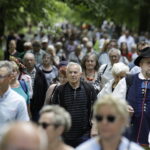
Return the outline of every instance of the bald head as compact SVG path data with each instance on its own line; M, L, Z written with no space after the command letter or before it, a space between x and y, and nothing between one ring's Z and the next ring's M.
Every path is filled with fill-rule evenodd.
M15 123L10 126L7 127L4 132L2 138L0 145L0 149L3 150L17 149L18 150L45 150L47 145L47 138L44 131L40 129L35 125L31 123Z

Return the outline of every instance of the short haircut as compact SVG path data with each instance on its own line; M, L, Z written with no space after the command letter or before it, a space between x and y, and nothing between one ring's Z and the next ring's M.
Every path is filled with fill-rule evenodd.
M119 115L121 116L126 123L127 125L129 121L129 118L128 105L126 101L127 100L120 99L120 98L115 96L112 94L107 94L109 95L105 95L97 100L96 103L95 102L93 109L94 107L94 115L96 115L101 107L102 106L109 105L107 106L112 106L112 108L114 108L118 114Z
M69 113L62 107L61 107L58 105L48 105L46 106L45 106L41 109L40 114L40 116L45 113L54 113L54 122L56 126L64 126L64 131L69 131L69 130L71 127L71 117Z
M120 57L121 55L121 51L120 50L115 48L111 48L108 53L110 57L110 54L113 52L117 52Z
M115 63L112 68L112 73L114 76L120 74L122 72L130 73L129 72L129 67L123 63L121 62L117 62L119 63Z
M52 61L52 56L48 53L47 52L43 54L42 59L46 57L47 56L49 56Z
M41 45L40 41L33 41L32 46L35 47L39 47L40 49Z
M33 53L29 52L25 53L25 54L23 58L23 62L26 58L30 57L33 57L35 60L35 57Z
M69 62L67 66L67 72L70 66L77 66L79 68L80 74L82 72L82 68L81 68L80 64L73 62Z
M7 74L11 74L13 70L12 65L12 63L8 61L0 61L0 68L4 68L3 67L7 69Z

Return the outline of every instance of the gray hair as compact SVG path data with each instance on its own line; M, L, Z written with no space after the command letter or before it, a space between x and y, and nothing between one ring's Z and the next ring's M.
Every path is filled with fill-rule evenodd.
M35 59L35 57L33 53L29 52L25 53L25 54L23 58L23 62L26 58L31 57Z
M82 68L81 68L80 64L73 62L69 62L67 66L66 71L68 71L69 67L72 66L77 66L79 68L80 74L82 72Z
M121 51L120 50L115 48L111 48L108 53L109 57L112 52L117 52L120 57L121 55Z
M13 130L15 130L19 129L20 133L21 131L24 132L28 130L29 132L33 132L33 135L36 135L38 137L39 141L38 146L38 150L46 150L48 146L48 141L47 136L44 130L40 128L35 124L30 122L13 122L11 123L6 125L2 128L0 133L1 137L0 142L0 149L3 150L7 150L7 149L9 145L10 136L13 136L13 133L17 133ZM19 134L22 135L21 133Z
M118 97L117 97L112 94L107 94L109 95L106 95L98 99L94 105L94 115L96 115L101 107L101 106L108 105L113 107L111 108L114 108L117 112L123 119L125 121L126 125L129 123L129 118L128 105L126 101L127 100L123 100Z
M69 130L71 127L71 117L69 113L62 107L61 107L58 105L49 105L45 106L41 109L40 114L40 116L45 113L54 113L54 117L53 120L54 118L54 123L58 126L64 126L64 131L69 131Z
M7 74L11 74L13 70L12 63L8 61L0 61L0 68L4 68L3 67L7 69Z
M122 72L129 73L129 67L123 63L121 62L117 62L119 63L115 63L112 68L112 73L114 76L120 74Z

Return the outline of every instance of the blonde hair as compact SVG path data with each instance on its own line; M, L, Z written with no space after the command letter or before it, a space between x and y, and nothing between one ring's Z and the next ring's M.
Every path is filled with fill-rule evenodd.
M120 98L113 95L114 94L109 94L104 96L103 97L98 99L94 105L93 110L94 108L94 115L96 115L101 106L108 105L115 109L120 116L120 117L124 118L123 119L126 123L127 125L129 121L129 118L128 105L126 101L121 99Z
M19 70L19 66L15 63L17 62L11 61L13 70L16 70L18 73Z

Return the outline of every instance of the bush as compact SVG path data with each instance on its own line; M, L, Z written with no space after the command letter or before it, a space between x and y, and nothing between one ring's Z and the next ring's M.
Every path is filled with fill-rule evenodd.
M3 60L4 58L4 50L3 52L0 48L0 60Z

